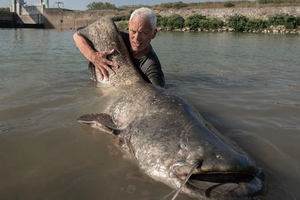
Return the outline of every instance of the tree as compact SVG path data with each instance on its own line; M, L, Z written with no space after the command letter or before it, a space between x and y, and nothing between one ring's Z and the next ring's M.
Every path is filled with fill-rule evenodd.
M89 10L116 10L116 6L113 4L106 2L93 2L89 4L88 3L87 8Z
M10 8L8 7L1 7L0 10L0 12L10 12Z

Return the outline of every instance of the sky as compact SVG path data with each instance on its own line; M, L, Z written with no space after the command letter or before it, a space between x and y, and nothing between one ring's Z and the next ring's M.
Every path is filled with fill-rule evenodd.
M63 2L65 6L60 6L67 9L78 10L86 10L86 6L90 3L95 2L108 2L118 7L120 6L127 5L141 5L139 4L146 5L152 5L170 2L176 2L181 1L185 3L198 2L204 2L211 1L209 2L216 1L227 1L225 0L150 0L101 0L103 1L95 0L49 0L49 4L50 8L54 6L54 2ZM12 0L0 0L0 7L10 7L12 3ZM29 5L34 5L39 4L40 0L23 0L28 3L26 4Z

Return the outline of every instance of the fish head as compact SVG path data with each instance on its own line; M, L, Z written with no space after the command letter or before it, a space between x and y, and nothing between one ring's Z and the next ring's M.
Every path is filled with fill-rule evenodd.
M183 135L179 142L173 162L170 164L169 171L171 183L175 188L181 188L182 192L189 194L191 196L200 198L221 199L244 199L251 198L257 199L265 192L264 174L261 168L241 149L233 142L217 132L218 131L207 129L211 132L212 130L215 134L209 133L202 128L198 130L198 134L189 134ZM196 131L192 127L190 131Z

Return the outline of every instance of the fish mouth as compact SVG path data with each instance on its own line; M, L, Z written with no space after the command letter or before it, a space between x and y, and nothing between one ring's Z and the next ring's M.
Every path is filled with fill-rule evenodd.
M219 183L238 182L248 182L255 178L255 175L246 173L232 172L221 173L219 172L211 172L213 173L193 174L191 175L189 179L189 182L193 183L196 182L204 182Z
M230 172L224 173L215 173L195 174L191 175L187 182L187 186L194 191L201 191L202 195L203 195L209 198L236 199L242 199L250 197L255 197L263 195L265 189L264 180L264 176L263 172L258 174L254 174Z
M202 171L198 168L189 174L187 173L174 173L183 183L184 179L186 182L185 186L188 191L187 193L191 193L211 198L222 198L226 197L230 199L237 199L245 197L255 197L260 195L264 193L265 188L264 181L264 175L260 168L257 172L256 170L252 171L224 172L206 172Z

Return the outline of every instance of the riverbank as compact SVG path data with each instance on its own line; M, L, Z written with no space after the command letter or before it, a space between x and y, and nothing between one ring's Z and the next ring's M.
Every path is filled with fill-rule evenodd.
M208 19L216 19L221 20L225 25L228 18L235 16L243 16L249 19L267 20L270 16L283 15L300 16L300 6L293 6L255 7L234 7L226 8L222 7L218 8L196 8L190 7L178 9L170 8L172 9L163 9L160 7L151 7L159 17L169 17L173 15L178 15L185 19L193 15L200 15L204 16ZM100 18L106 17L129 16L134 8L130 9L108 10L80 11L67 10L65 9L50 8L44 10L43 16L39 16L39 21L42 21L44 28L48 29L75 30L83 26L87 26ZM300 33L299 27L288 29L280 24L279 25L271 26L257 30L247 30L247 32L279 33ZM205 29L199 28L195 30L191 30L190 28L184 27L172 29L173 31L216 31L220 32L227 31L234 31L236 29L225 26L222 27ZM0 16L0 21L5 22L5 24L11 24L10 20L16 20L12 16L8 21L7 15ZM126 27L126 20L120 23L120 28ZM164 27L160 27L160 30L169 30ZM28 15L27 18L33 17Z
M256 19L265 20L272 16L283 14L295 16L299 16L300 10L300 6L289 6L287 7L265 7L255 8L251 7L247 8L216 8L196 9L198 8L190 9L157 9L153 8L157 15L163 17L169 17L176 14L182 16L182 18L187 19L188 17L196 14L205 16L208 19L216 19L221 20L225 23L228 18L235 16L243 16L250 19ZM45 28L52 28L65 30L68 29L72 29L76 30L80 27L86 26L103 17L129 16L132 10L126 9L121 10L93 11L76 11L53 9L45 9L44 18L45 23L44 24ZM247 32L281 33L300 33L298 29L288 29L280 25L261 29L260 31L254 30L247 30ZM223 26L225 27L214 29L198 29L195 31L236 31L229 27ZM172 30L179 31L189 31L190 29L186 27L181 28ZM126 26L126 21L124 21L120 23L120 28ZM168 30L165 28L161 27L160 30Z

